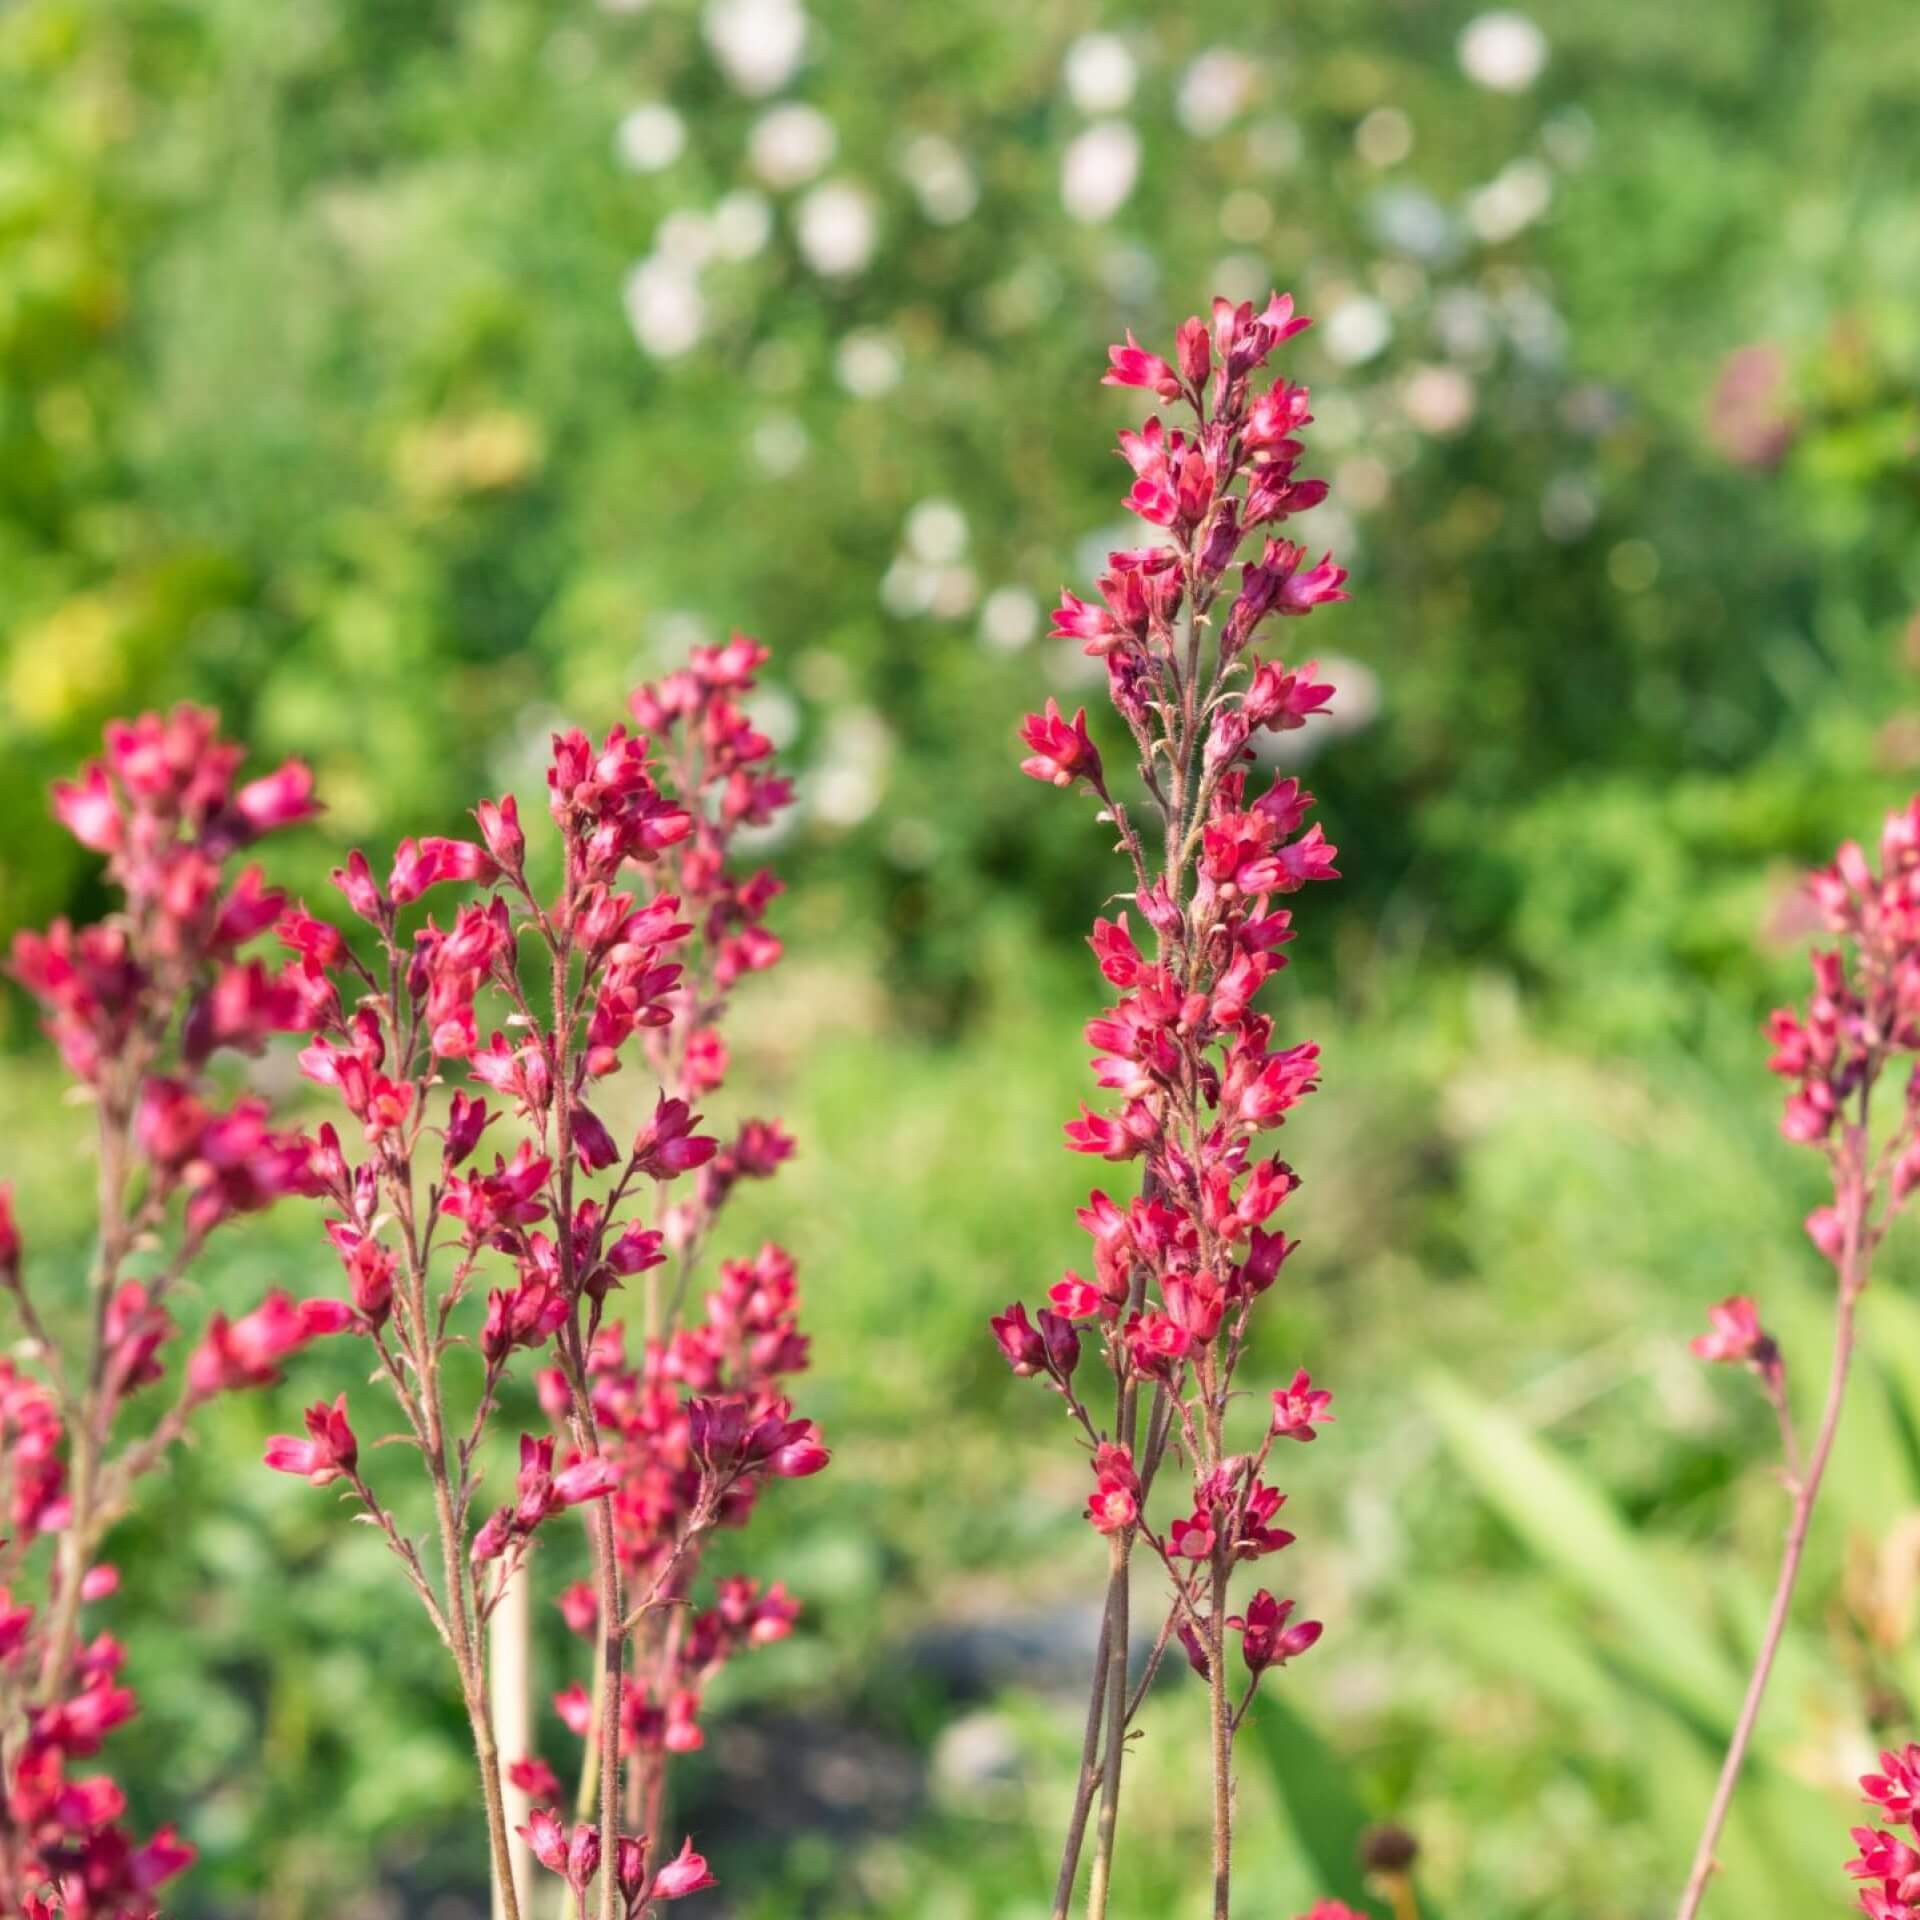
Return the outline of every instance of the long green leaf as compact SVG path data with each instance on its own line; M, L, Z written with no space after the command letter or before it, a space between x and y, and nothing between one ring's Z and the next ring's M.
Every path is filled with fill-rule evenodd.
M1424 1394L1453 1457L1481 1494L1531 1550L1623 1629L1615 1652L1673 1699L1715 1727L1730 1728L1739 1706L1741 1683L1725 1653L1675 1594L1672 1580L1634 1537L1605 1491L1508 1414L1483 1402L1448 1375L1434 1373L1424 1382Z
M1371 1915L1382 1911L1367 1893L1360 1863L1360 1847L1370 1819L1348 1769L1322 1736L1289 1702L1283 1688L1270 1684L1263 1691L1247 1722L1298 1844L1314 1866L1321 1892Z

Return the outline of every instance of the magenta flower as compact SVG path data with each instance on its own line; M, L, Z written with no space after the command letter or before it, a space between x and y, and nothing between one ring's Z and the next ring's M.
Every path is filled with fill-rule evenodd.
M303 1441L291 1436L274 1436L267 1444L264 1463L273 1470L303 1476L316 1486L325 1486L342 1477L352 1477L358 1465L357 1441L347 1418L346 1398L343 1393L330 1405L320 1403L308 1409L305 1418L309 1438Z
M1085 777L1097 788L1101 778L1101 760L1088 732L1085 708L1077 710L1071 723L1063 719L1057 701L1049 697L1043 714L1029 715L1022 724L1022 737L1033 752L1020 766L1030 777L1062 787L1071 785L1076 778Z
M1309 1442L1315 1438L1314 1426L1330 1422L1335 1418L1329 1410L1333 1398L1330 1391L1312 1389L1310 1374L1304 1369L1298 1370L1288 1388L1274 1390L1272 1395L1273 1413L1271 1431L1274 1436Z

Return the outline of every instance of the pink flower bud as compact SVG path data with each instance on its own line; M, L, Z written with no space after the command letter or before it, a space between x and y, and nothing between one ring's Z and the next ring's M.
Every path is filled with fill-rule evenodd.
M515 797L508 793L497 802L481 801L476 809L476 819L488 851L501 868L510 873L519 873L524 859L525 837L519 822Z
M585 1890L593 1881L599 1870L602 1848L598 1827L582 1822L574 1827L567 1850L564 1872L569 1885L578 1890Z

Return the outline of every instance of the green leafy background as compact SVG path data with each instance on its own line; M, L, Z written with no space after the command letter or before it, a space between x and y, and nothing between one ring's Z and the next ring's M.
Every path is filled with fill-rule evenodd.
M1286 1916L1328 1890L1367 1905L1354 1840L1382 1818L1416 1833L1423 1912L1614 1920L1669 1911L1763 1609L1782 1516L1764 1407L1684 1353L1710 1299L1760 1294L1806 1387L1824 1373L1826 1278L1798 1231L1818 1170L1778 1139L1756 1022L1801 976L1791 876L1910 792L1920 760L1919 181L1920 42L1906 0L1564 0L1537 9L1546 65L1517 92L1475 84L1456 0L1329 0L1310 8L811 0L790 73L752 96L715 53L717 7L496 0L17 0L0 11L0 926L98 907L97 880L43 805L112 714L185 696L216 703L262 754L311 757L332 811L275 862L308 891L344 845L454 828L473 796L533 784L551 720L611 723L631 682L735 624L778 648L767 710L803 780L779 922L792 958L741 1006L742 1106L787 1115L805 1153L733 1228L782 1236L803 1261L834 1472L771 1500L741 1555L807 1597L807 1631L731 1674L677 1809L724 1876L705 1913L1015 1920L1042 1915L1077 1745L1071 1676L1102 1558L1077 1515L1084 1475L1046 1399L1005 1377L982 1322L1076 1257L1087 1170L1054 1144L1084 1080L1078 1026L1100 999L1079 935L1112 881L1086 811L1017 776L1017 716L1084 683L1032 623L1063 579L1081 588L1122 517L1110 436L1131 409L1093 381L1122 327L1160 340L1212 291L1290 287L1323 324L1295 347L1356 600L1297 631L1335 665L1348 715L1310 770L1346 878L1305 902L1282 1019L1326 1049L1327 1088L1289 1130L1305 1249L1268 1314L1260 1370L1307 1364L1338 1391L1339 1423L1292 1468L1290 1585L1330 1631L1251 1727L1241 1784L1245 1911ZM117 1543L142 1717L116 1744L143 1819L180 1818L204 1853L175 1910L281 1919L470 1914L481 1865L459 1725L438 1655L373 1541L310 1490L258 1469L259 1444L334 1376L319 1356L277 1395L220 1405ZM1871 1301L1869 1351L1712 1913L1768 1920L1844 1911L1848 1780L1920 1714L1911 1614L1920 1548L1920 1319L1900 1238ZM82 1135L20 1001L6 1000L1 1153L47 1286L78 1285L85 1240ZM1199 1701L1183 1669L1147 1709L1115 1908L1129 1920L1202 1911ZM857 271L819 273L802 241L822 204L756 171L770 111L814 108L873 227ZM205 1301L325 1284L312 1223L289 1216L233 1231ZM1780 458L1742 463L1711 424L1729 354L1758 342L1778 356ZM1138 184L1101 220L1062 204L1069 150L1111 120L1138 137ZM637 343L622 295L643 260L703 305L698 339L664 359ZM622 158L623 115L664 103L670 148L664 166ZM1124 47L1131 97L1088 102L1088 34ZM542 1622L543 1680L575 1677L558 1621Z

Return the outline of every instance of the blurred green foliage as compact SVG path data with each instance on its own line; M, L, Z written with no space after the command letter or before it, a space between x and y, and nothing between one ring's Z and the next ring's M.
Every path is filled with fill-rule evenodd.
M1034 638L1060 581L1081 587L1121 528L1111 433L1134 409L1093 384L1110 338L1157 339L1210 292L1290 287L1322 323L1293 350L1317 397L1322 534L1354 569L1355 602L1315 621L1350 715L1311 770L1347 878L1304 912L1287 1020L1324 1040L1330 1086L1293 1141L1308 1248L1265 1337L1275 1370L1304 1357L1340 1391L1341 1424L1297 1471L1295 1581L1335 1628L1297 1675L1244 1788L1248 1899L1291 1913L1325 1885L1355 1811L1413 1827L1434 1905L1456 1914L1626 1920L1670 1901L1777 1534L1761 1410L1697 1376L1679 1340L1711 1297L1752 1289L1817 1346L1821 1274L1796 1237L1813 1176L1775 1137L1752 1021L1799 968L1789 876L1905 794L1919 766L1920 45L1907 0L1560 0L1533 84L1493 91L1466 72L1453 0L1327 0L1312 10L816 0L780 72L795 5L448 0L15 0L0 19L0 929L96 904L88 865L47 820L42 791L119 711L188 696L217 703L264 755L309 755L332 812L279 866L310 890L342 845L452 827L476 793L531 785L550 720L611 723L632 680L735 623L776 645L775 724L803 778L782 923L794 960L747 1008L748 1105L785 1111L806 1149L738 1231L781 1233L811 1279L818 1411L839 1458L742 1544L808 1597L810 1633L748 1665L687 1799L740 1915L1038 1916L1073 1760L1071 1707L1007 1681L960 1699L925 1653L930 1630L1052 1616L1097 1579L1072 1456L980 1338L983 1316L1072 1260L1085 1171L1050 1146L1083 1081L1076 1029L1098 997L1077 938L1108 886L1086 814L1013 772L1019 712L1083 685L1074 653ZM322 1499L253 1468L321 1375L218 1411L126 1537L143 1716L124 1741L144 1814L183 1818L206 1853L183 1914L424 1913L475 1870L458 1731L432 1649L376 1553ZM1920 1411L1898 1246L1884 1313L1720 1902L1761 1920L1843 1909L1844 1786L1880 1725L1905 1738L1920 1710L1908 1625ZM47 1259L82 1244L79 1129L11 1000L4 1161ZM1196 1910L1181 1852L1203 1820L1188 1689L1149 1712L1124 1895L1128 1920ZM320 1273L312 1236L293 1218L235 1233L212 1297ZM1131 129L1139 179L1100 219L1074 216L1062 180L1124 156ZM925 1771L904 1822L865 1812L860 1779ZM779 1784L743 1812L754 1740ZM1728 357L1769 347L1754 391Z

